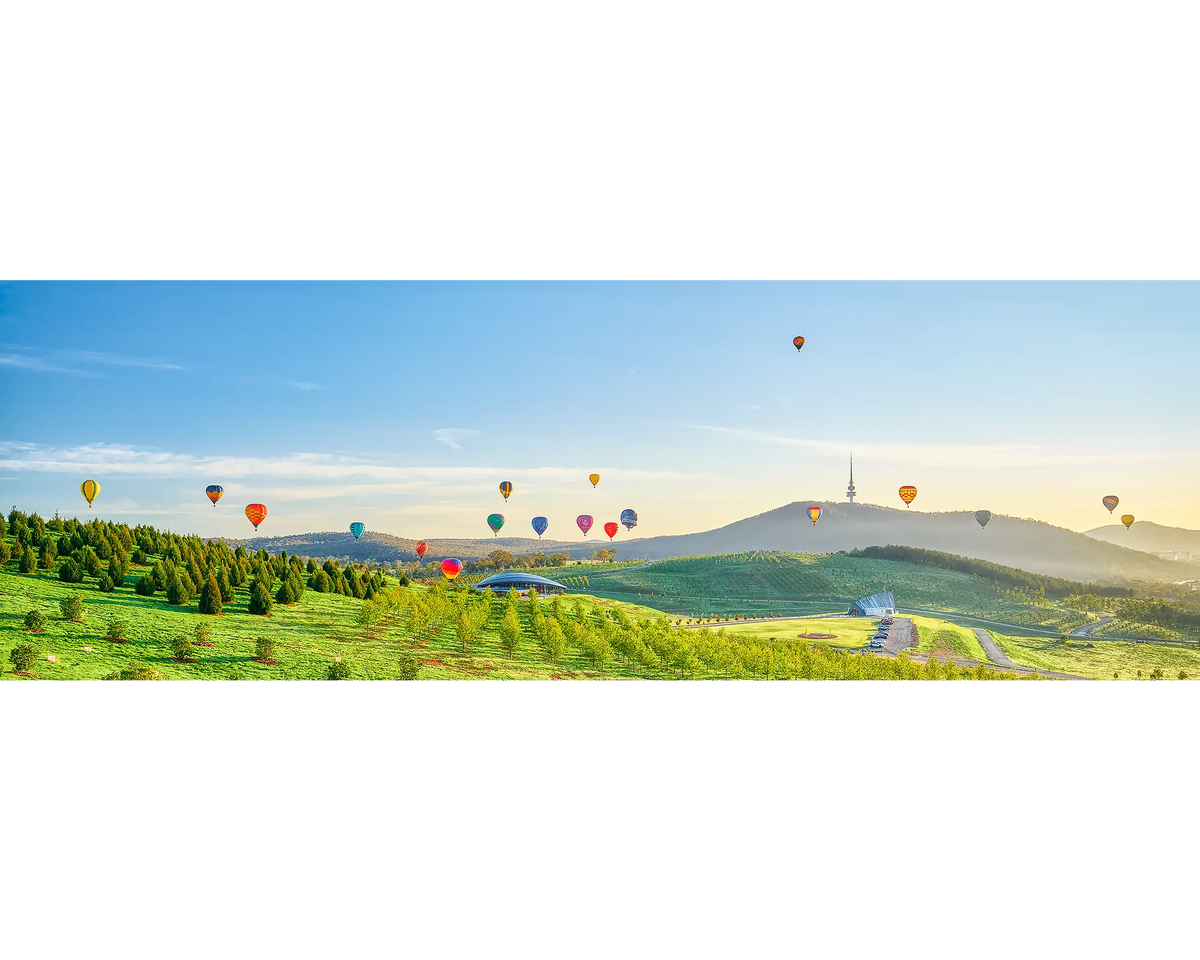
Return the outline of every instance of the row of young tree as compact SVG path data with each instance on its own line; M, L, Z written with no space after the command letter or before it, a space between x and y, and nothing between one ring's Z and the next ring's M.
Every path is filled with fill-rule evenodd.
M511 589L503 599L491 592L438 585L424 592L398 587L383 592L360 608L361 623L370 631L393 623L402 627L414 643L425 645L443 639L450 629L464 654L471 652L490 632L507 655L515 658L524 647L535 648L538 656L550 663L603 672L617 666L622 673L649 678L868 679L1014 679L1014 675L982 667L972 668L931 660L923 664L903 656L896 659L862 656L809 642L770 640L717 629L678 629L666 617L634 618L620 608L588 610L578 598L569 603L559 596L544 601L532 590L523 598Z

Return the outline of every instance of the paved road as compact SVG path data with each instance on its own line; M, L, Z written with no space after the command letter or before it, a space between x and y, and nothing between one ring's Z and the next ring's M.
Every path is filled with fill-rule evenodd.
M889 655L895 655L910 645L912 641L912 624L910 620L899 618L895 618L883 647L883 652Z
M1000 648L988 632L979 628L973 628L976 636L980 642L989 660L994 664L1014 669L1021 669L1018 664L1014 663Z
M1101 615L1100 620L1094 623L1083 626L1077 629L1070 634L1071 636L1084 637L1089 636L1093 630L1106 625L1112 623L1114 618L1106 615Z

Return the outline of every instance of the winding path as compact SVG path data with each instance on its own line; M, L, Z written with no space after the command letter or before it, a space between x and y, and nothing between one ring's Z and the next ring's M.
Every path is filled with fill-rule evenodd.
M1022 669L1019 665L1012 661L1001 649L987 631L979 628L973 628L975 634L989 660L994 664L1014 669Z

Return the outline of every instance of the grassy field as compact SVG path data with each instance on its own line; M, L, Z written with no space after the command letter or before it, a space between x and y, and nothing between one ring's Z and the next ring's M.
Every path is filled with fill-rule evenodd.
M842 555L774 554L746 553L659 561L643 568L592 574L589 591L602 596L625 597L666 612L696 616L760 611L792 616L821 612L878 592L892 590L903 607L984 617L1013 624L1067 631L1090 621L1089 615L1054 602L1035 603L986 578L919 564Z
M498 626L489 626L468 654L463 654L450 625L431 641L416 642L399 623L369 632L357 622L362 601L343 596L306 591L299 604L274 607L270 617L249 615L245 590L216 617L198 615L195 604L173 608L161 597L139 597L127 586L105 595L91 585L65 585L44 571L23 575L0 572L0 679L17 680L7 656L17 643L32 642L40 652L32 675L44 679L100 679L135 662L148 664L168 679L322 679L336 658L349 662L354 679L388 679L397 676L397 660L403 653L422 659L421 679L534 679L635 676L634 672L614 662L599 672L577 658L566 658L559 666L547 662L529 636L512 657L500 646ZM211 647L196 647L191 664L172 659L171 637L193 634L200 622L212 626ZM580 596L580 602L588 612L622 610L635 619L662 615L626 602ZM277 665L266 666L255 661L255 638L269 634L278 642ZM84 600L85 616L82 622L64 621L60 615L59 601L77 593ZM115 618L128 622L127 643L115 644L104 640L106 623ZM44 633L31 634L23 630L22 619L31 608L41 610L47 621ZM142 570L135 567L128 579L131 583Z
M1162 671L1162 679L1178 679L1181 671L1186 675L1181 679L1200 679L1200 650L1132 642L1074 639L1065 644L1048 638L1037 639L1007 635L989 631L994 640L1009 657L1018 664L1102 680L1109 679L1149 679L1156 670Z
M835 647L856 649L863 647L874 633L877 621L860 618L824 619L807 619L800 620L776 620L724 623L715 626L723 627L730 636L777 640L792 640L801 639L805 633L819 633L834 634L836 639L814 639L809 642Z
M949 621L918 616L910 618L920 634L915 648L916 652L945 659L966 659L982 663L989 663L988 659L978 639L972 630Z

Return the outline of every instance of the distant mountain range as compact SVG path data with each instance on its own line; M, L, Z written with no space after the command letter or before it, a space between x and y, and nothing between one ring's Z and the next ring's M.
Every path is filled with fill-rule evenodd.
M980 528L971 512L932 513L861 504L820 502L824 514L814 527L805 509L817 501L801 501L709 531L684 535L613 541L621 559L656 559L760 550L769 551L824 553L891 544L926 548L991 561L1037 573L1097 583L1194 579L1200 577L1200 561L1168 560L1124 545L1119 534L1111 538L1083 534L1034 520L994 516L986 528ZM346 558L357 561L416 560L415 541L380 533L366 533L357 541L347 532L333 532L235 541L251 549L285 550L306 556ZM471 540L429 540L427 559L480 557L499 547L515 554L566 552L576 559L610 543L603 536L571 541L495 538Z
M1087 531L1087 536L1151 553L1190 553L1195 558L1200 558L1200 531L1161 525L1146 521L1139 521L1127 529L1120 523L1103 526Z

